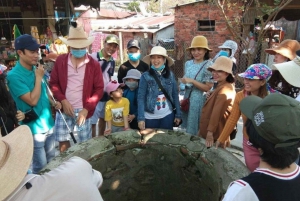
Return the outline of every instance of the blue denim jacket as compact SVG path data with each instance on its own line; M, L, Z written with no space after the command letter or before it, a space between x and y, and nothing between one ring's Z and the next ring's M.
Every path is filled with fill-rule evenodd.
M152 75L155 72L161 82L162 85L168 94L170 96L171 100L175 106L176 107L175 118L181 118L181 114L178 93L178 89L174 74L170 71L163 70L162 75L161 75L151 68L150 70L142 74L139 84L138 97L138 115L137 120L140 121L145 121L145 114L144 116L145 111L150 113L154 113L154 111L158 95L159 95L159 87ZM172 108L172 104L169 100L167 101L169 108Z

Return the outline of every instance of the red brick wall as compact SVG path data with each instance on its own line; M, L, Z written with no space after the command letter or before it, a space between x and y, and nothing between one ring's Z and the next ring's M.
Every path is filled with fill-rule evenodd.
M177 51L177 60L183 57L184 53L183 43L186 43L189 47L194 36L200 35L204 35L208 40L209 48L213 49L210 55L211 55L212 59L219 50L218 47L226 40L231 39L232 41L232 36L226 26L225 20L222 16L217 6L201 2L185 5L175 8L175 16L174 29L175 39ZM215 31L198 31L198 20L215 20ZM228 15L233 17L234 12L229 12Z

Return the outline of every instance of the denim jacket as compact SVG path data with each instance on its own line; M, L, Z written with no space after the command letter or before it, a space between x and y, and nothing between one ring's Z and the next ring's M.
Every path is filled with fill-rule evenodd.
M145 121L145 114L144 116L145 111L150 113L154 113L156 103L158 95L159 95L159 87L154 78L153 77L154 72L158 77L161 82L161 83L165 90L167 92L176 108L173 108L171 103L169 100L167 101L169 108L171 108L176 109L175 116L175 118L181 118L181 114L178 93L178 89L174 74L169 70L164 69L161 75L156 71L152 69L150 69L150 70L142 74L139 84L138 97L138 115L137 120L140 121Z

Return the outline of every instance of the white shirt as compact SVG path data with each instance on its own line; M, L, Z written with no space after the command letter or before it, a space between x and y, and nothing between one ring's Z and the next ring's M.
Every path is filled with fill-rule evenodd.
M46 200L57 201L103 201L100 193L98 189L103 183L103 179L101 173L95 170L93 170L91 165L86 161L78 157L73 157L70 159L51 171L43 175L38 175L30 174L25 177L19 187L5 200L16 201L48 201ZM33 186L28 189L24 186L28 182Z

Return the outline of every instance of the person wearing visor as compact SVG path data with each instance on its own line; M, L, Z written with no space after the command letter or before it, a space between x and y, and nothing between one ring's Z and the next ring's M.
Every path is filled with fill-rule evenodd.
M299 155L298 149L300 138L300 126L299 122L300 114L300 102L299 102L288 96L280 94L271 94L262 99L257 96L250 96L243 99L240 104L241 112L248 118L245 128L249 136L249 140L260 154L260 160L258 168L252 173L245 177L235 181L230 184L222 201L284 201L296 201L300 200L300 168L295 162Z
M140 61L141 53L141 49L140 51L141 46L140 42L138 40L132 39L127 43L127 47L128 61L127 61L121 65L118 71L118 81L119 83L123 83L123 78L126 77L127 73L130 69L136 69L142 73L143 73L148 70L149 70L149 68L148 64L147 64L141 60Z

